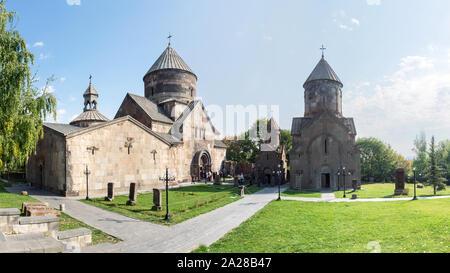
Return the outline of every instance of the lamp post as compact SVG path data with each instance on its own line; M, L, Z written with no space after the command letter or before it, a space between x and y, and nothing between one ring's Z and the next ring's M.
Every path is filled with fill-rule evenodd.
M337 174L338 182L338 191L340 191L340 179L339 179L341 175L341 169L338 168L338 170L336 174Z
M281 201L281 185L280 187L281 181L281 176L280 178L281 172L281 164L279 164L278 167L278 191L279 195L278 197L278 201Z
M345 179L346 173L346 168L345 166L343 167L342 168L343 181L344 187L344 193L343 197L346 198L346 183Z
M413 168L414 180L414 196L413 200L417 200L416 191L416 168Z
M84 173L86 176L86 200L89 200L89 197L88 192L89 194L88 185L88 178L91 173L88 169L88 165L86 165L86 169Z
M161 177L160 180L161 181L165 181L166 185L166 214L164 219L167 220L169 220L171 217L169 213L169 194L168 196L169 190L169 186L168 188L169 181L175 181L175 177L171 177L169 178L168 172L168 168L166 168L166 172L165 177Z

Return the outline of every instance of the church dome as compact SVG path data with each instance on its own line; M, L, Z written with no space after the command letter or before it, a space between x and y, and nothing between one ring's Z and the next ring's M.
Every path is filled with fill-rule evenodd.
M158 70L173 69L181 70L189 72L195 75L191 69L171 46L170 43L166 49L152 66L146 74L146 75Z
M145 97L155 102L159 105L164 104L169 101L174 101L185 104L188 104L196 98L196 91L197 77L190 68L172 47L170 42L167 47L145 75L143 79L145 91Z
M337 82L343 87L343 85L341 81L337 75L325 59L323 56L312 72L306 81L304 85L304 87L310 82L318 80L329 80Z

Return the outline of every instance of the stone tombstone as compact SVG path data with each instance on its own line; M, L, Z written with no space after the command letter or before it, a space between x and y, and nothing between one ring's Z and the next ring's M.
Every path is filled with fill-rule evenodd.
M162 209L162 193L160 189L153 189L153 200L154 206L152 208L153 211L161 211Z
M108 183L107 188L107 197L105 197L105 201L107 201L112 202L114 199L114 183Z
M239 195L241 196L245 196L245 186L240 186L239 189Z
M219 175L215 175L214 178L214 184L217 185L221 185L221 176Z
M405 171L403 168L399 168L396 170L395 177L395 195L401 195L404 193L405 189Z
M357 199L357 194L353 194L351 198L352 199L354 200Z
M129 200L128 200L126 205L128 206L132 206L137 204L137 184L135 183L131 183L130 186Z
M354 191L358 190L359 189L358 185L358 181L355 179L353 180L352 181L352 187Z

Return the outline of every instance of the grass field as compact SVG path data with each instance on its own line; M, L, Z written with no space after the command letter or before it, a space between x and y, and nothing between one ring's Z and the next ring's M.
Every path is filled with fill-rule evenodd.
M77 220L72 218L66 214L62 213L59 223L59 231L63 231L68 230L80 228L82 227L90 229L92 232L92 238L93 244L106 243L104 242L116 243L120 241L120 240L105 233L99 230L89 226ZM22 209L22 202L39 202L39 201L29 196L25 196L16 194L8 193L4 188L4 183L0 183L0 208L15 208Z
M307 190L302 191L287 189L289 190L287 190L281 194L282 196L293 197L298 197L315 198L321 198L321 194L320 191L305 191Z
M414 184L405 184L405 188L409 188L409 195L407 196L403 195L399 196L394 196L395 187L395 183L375 183L373 184L363 184L360 190L355 191L357 192L352 192L352 189L346 190L347 194L353 194L357 194L358 198L390 198L413 197L414 195ZM417 196L421 197L428 196L434 196L433 187L428 186L421 189L417 188ZM448 187L443 191L437 191L437 196L450 195L450 187ZM343 190L339 191L334 191L336 198L343 198ZM346 197L350 197L349 195Z
M375 249L370 247L379 244L381 252L407 253L440 252L450 253L450 199L404 201L392 202L332 203L315 203L292 201L273 201L252 217L209 247L201 247L193 252L230 253L330 253L348 252L361 253L370 252Z
M190 186L179 188L169 190L169 210L172 217L169 221L164 220L166 212L166 194L164 190L162 193L162 211L152 211L153 203L153 193L138 194L137 199L137 205L133 206L126 206L129 196L116 196L113 202L104 201L104 197L90 200L82 200L82 202L137 219L167 225L177 224L186 220L226 205L242 198L238 194L238 189L230 185L212 185L200 184L198 185ZM263 189L255 186L246 187L246 194L251 194Z

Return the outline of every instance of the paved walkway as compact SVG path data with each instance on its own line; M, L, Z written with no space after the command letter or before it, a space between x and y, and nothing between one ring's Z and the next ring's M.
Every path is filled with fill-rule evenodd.
M269 202L278 197L278 188L266 188L259 192L246 196L242 199L210 212L169 227L134 219L85 204L74 199L57 196L48 192L24 186L15 186L6 190L15 193L19 193L23 190L28 191L29 195L56 208L61 204L65 204L65 213L78 220L122 240L120 243L97 248L97 251L108 251L142 253L184 253L192 251L202 244L208 246L216 241L230 231L235 228L265 206Z

